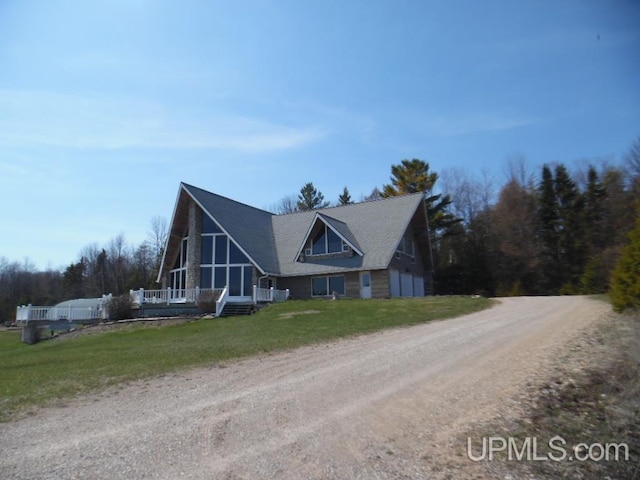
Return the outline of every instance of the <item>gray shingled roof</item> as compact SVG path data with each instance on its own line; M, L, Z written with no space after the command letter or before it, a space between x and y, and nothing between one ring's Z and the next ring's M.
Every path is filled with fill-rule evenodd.
M274 238L272 223L273 214L265 211L183 183L183 187L189 192L200 206L212 216L220 225L264 272L278 273L278 262L275 255Z
M273 226L279 263L279 272L283 276L308 275L353 270L370 270L387 268L404 233L423 198L422 193L408 195L312 211L273 216ZM350 232L360 249L364 252L364 257L356 256L349 258L335 257L319 260L309 256L304 263L294 261L297 251L316 213L336 220L348 226Z
M349 243L362 252L357 240L346 223L324 214L320 213L317 215L320 217L328 224L341 236Z
M370 270L387 268L402 237L424 197L420 193L305 212L277 215L235 201L186 184L181 185L232 237L264 272L282 276L292 276L331 273L353 270ZM296 256L317 214L320 215L346 239L364 252L364 256L312 258L308 256L305 262L296 262Z

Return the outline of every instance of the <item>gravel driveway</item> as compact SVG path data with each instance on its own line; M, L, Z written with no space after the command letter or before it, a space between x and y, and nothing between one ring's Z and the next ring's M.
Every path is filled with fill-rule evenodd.
M504 298L495 308L455 319L377 333L142 381L46 409L13 423L0 424L0 479L110 479L124 478L203 479L324 478L331 479L446 478L461 468L476 468L466 458L466 450L453 441L471 423L505 414L513 407L513 398L530 383L543 376L546 366L571 338L590 327L610 310L606 304L583 297Z

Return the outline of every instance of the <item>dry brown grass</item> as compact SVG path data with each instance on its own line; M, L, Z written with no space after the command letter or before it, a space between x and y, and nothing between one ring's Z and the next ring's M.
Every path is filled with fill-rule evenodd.
M588 366L576 375L575 366L561 365L550 381L540 385L525 407L525 415L513 424L503 425L498 422L481 428L490 432L502 431L517 439L538 438L539 452L543 456L553 452L547 446L547 441L559 434L566 441L567 459L562 461L508 461L505 454L498 456L497 463L485 465L490 472L503 476L507 474L515 478L555 479L559 478L580 480L594 478L627 479L640 480L640 312L612 316L590 341L590 346L580 353ZM629 453L629 459L590 461L577 461L575 446L583 443L590 445L627 444ZM579 455L584 457L588 451L581 448Z

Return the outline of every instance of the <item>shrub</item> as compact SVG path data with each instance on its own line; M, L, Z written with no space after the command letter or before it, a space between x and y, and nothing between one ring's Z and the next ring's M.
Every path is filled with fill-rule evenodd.
M113 297L108 303L108 308L109 316L110 320L120 320L132 318L131 311L131 300L129 295L120 295L122 296Z
M197 301L197 305L201 312L205 314L216 313L216 302L220 296L219 292L213 291L205 291L200 294Z
M630 243L622 250L622 254L612 275L610 296L614 309L619 312L629 308L640 308L640 213L635 227L629 235Z

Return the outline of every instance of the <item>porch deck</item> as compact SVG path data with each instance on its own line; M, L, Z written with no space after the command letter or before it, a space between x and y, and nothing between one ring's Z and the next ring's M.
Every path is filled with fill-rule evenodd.
M217 317L222 315L226 305L256 305L260 303L272 303L284 301L289 298L289 290L278 290L272 287L267 289L254 285L252 296L235 296L231 295L228 288L218 289L202 289L197 287L193 289L166 289L148 290L142 289L130 291L131 304L134 309L147 309L152 306L157 307L164 306L176 308L180 306L196 308L203 299L208 302L216 302L215 313Z

